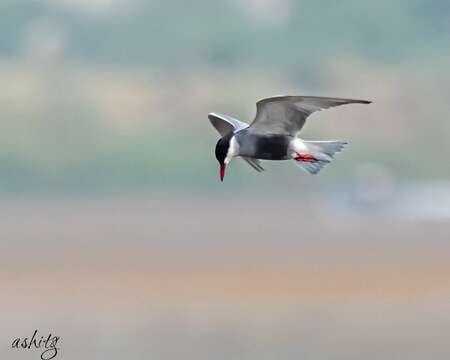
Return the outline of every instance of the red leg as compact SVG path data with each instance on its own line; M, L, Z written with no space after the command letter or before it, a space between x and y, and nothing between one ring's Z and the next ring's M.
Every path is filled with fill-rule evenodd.
M311 155L312 154L304 153L296 153L297 157L295 157L295 160L297 161L310 162L314 162L318 160Z

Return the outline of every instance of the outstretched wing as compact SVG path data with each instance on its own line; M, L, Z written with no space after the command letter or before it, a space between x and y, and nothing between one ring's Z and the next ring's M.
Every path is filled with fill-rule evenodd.
M248 127L250 124L245 123L226 115L217 113L209 113L208 117L211 123L222 136L223 136L231 132L234 132Z
M309 115L316 111L342 105L355 103L368 104L372 101L348 99L304 96L277 96L260 100L257 104L257 113L254 121L250 124L249 131L256 134L275 134L295 136L300 131Z

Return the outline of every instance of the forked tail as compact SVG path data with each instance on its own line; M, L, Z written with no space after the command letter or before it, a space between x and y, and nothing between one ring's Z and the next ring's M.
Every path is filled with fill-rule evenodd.
M297 155L294 159L297 165L298 165L303 169L312 174L317 174L322 168L333 160L335 153L340 152L347 143L343 141L303 141L305 148L305 152L297 152Z

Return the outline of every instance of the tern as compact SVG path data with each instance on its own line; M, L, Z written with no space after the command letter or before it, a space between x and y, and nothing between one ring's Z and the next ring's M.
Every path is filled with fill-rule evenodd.
M234 157L240 157L258 172L263 171L260 160L292 160L310 174L316 174L327 164L333 160L334 154L342 150L347 141L305 141L298 136L309 115L320 110L347 104L370 104L372 101L350 99L308 96L275 96L258 101L256 117L250 125L227 115L216 113L209 113L208 117L211 123L222 136L216 144L215 155L220 165L220 180L223 181L226 167Z

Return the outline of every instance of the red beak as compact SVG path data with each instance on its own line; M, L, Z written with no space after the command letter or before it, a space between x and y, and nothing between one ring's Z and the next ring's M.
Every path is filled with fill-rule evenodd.
M220 165L220 180L223 181L225 173L226 165L225 163L221 164Z

